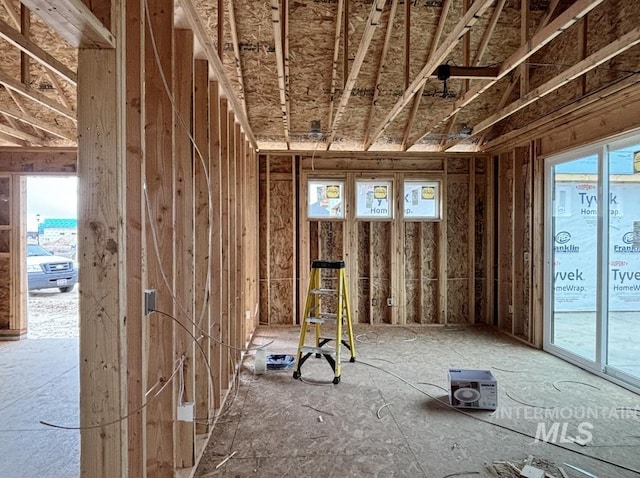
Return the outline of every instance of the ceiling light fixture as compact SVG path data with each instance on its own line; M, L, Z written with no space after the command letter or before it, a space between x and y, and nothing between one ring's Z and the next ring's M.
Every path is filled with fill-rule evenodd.
M310 139L319 140L321 139L323 135L321 129L321 124L320 120L312 120L310 123L310 129L308 135L307 135Z

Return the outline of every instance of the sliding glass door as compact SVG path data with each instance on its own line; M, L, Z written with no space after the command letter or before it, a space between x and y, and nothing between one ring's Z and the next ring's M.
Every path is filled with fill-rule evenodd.
M609 253L608 270L609 292L606 310L607 340L606 370L610 374L627 381L631 378L640 379L640 138L631 138L631 141L608 148L609 170L609 216L608 233Z
M546 160L546 286L545 349L600 374L609 375L634 387L640 387L640 134Z

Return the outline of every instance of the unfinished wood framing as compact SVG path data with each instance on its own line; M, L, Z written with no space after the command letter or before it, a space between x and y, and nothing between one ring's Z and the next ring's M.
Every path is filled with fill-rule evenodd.
M394 19L401 2L297 2L269 0L263 10L247 8L248 0L198 2L179 0L63 0L57 9L45 0L14 1L0 0L0 35L7 60L0 79L0 340L20 340L27 331L25 251L26 175L79 175L80 377L81 475L95 477L192 477L203 448L235 392L237 374L257 326L292 326L300 322L312 259L346 260L353 322L383 326L490 326L536 347L544 346L545 240L552 230L545 220L544 160L552 155L639 128L640 77L623 73L638 62L640 30L632 21L638 7L631 3L619 14L611 0L535 1L444 0L438 8L404 1L402 18ZM308 180L343 180L345 218L308 219ZM438 181L441 217L431 220L404 219L406 180ZM360 181L391 181L394 215L390 218L356 218L356 187ZM456 98L439 96L433 71L448 60L456 61L451 76ZM321 140L292 140L318 118L327 123ZM178 404L195 402L195 422L177 422ZM155 311L145 310L145 290L157 291ZM320 18L302 36L298 18ZM313 59L319 74L297 68L300 60ZM45 45L47 35L81 47ZM455 136L462 123L473 127L471 138ZM256 46L246 39L255 32L268 30ZM386 33L376 30L383 18L388 20ZM30 16L27 5L48 24Z

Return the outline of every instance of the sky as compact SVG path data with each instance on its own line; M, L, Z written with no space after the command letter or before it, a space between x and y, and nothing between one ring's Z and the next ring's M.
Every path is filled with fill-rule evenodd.
M34 232L37 228L37 220L36 215L39 214L41 221L47 218L77 218L77 177L27 177L27 229Z

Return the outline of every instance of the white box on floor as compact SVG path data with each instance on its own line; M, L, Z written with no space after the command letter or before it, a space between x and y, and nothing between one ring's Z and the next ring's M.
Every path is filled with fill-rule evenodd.
M448 373L450 397L450 402L452 406L459 408L469 408L495 410L497 407L498 394L497 393L497 380L489 370L459 369L449 369Z

